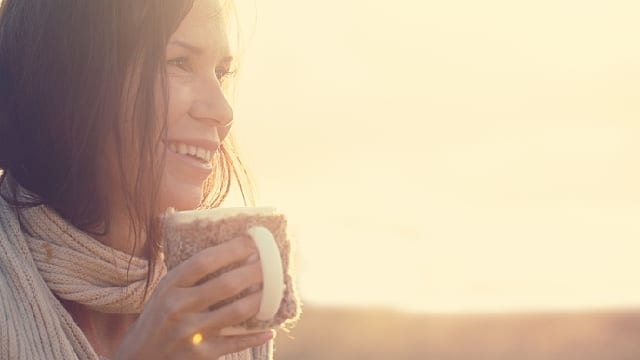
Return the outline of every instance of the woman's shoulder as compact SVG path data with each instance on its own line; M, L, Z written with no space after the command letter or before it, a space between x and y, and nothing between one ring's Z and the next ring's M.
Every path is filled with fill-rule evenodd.
M30 299L36 295L30 290L35 287L38 282L40 276L36 268L25 240L16 216L11 209L7 207L6 203L0 203L0 313L5 311L9 308L27 307ZM7 317L0 316L0 321L7 321Z
M23 324L18 320L21 316L22 308L28 305L28 298L23 298L24 294L17 288L13 282L16 275L10 264L4 256L0 256L0 338L7 339L9 329L15 329Z
M25 235L15 208L10 205L0 196L0 270L5 263L9 262L15 265L30 259L31 257L28 245L25 240Z
M15 307L21 304L27 304L29 294L24 292L23 288L33 282L33 272L30 266L29 259L25 259L25 255L23 250L19 244L7 234L3 221L0 221L0 313L4 313L9 307ZM4 327L3 321L7 321L7 316L0 316L0 327Z
M25 358L35 359L56 358L50 348L42 339L53 337L52 332L59 333L62 327L56 315L55 304L49 299L49 295L42 285L42 279L29 258L24 256L18 246L10 241L15 239L8 239L5 233L0 233L0 358L21 359ZM57 340L56 347L70 346Z
M17 273L6 272L7 262L0 264L0 279L0 359L55 359L53 358L78 359L74 356L74 348L71 343L66 337L65 329L53 306L31 282L34 280L29 272Z

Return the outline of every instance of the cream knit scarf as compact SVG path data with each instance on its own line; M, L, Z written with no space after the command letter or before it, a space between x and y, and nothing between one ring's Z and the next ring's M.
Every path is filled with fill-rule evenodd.
M14 209L0 197L0 359L100 359L80 329L56 297L82 304L100 312L111 313L139 313L148 297L166 271L164 261L158 261L151 277L150 289L144 298L144 290L147 273L147 261L116 250L104 245L68 223L48 207L42 206L22 210L22 229ZM226 356L220 359L230 360L271 359L271 343L262 347ZM5 194L9 194L6 180L0 189Z

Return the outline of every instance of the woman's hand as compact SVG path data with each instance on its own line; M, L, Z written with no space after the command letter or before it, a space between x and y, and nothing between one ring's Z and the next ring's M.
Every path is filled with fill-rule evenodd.
M235 239L201 251L168 272L157 286L136 322L125 336L115 356L116 360L143 359L215 359L226 354L240 351L263 344L273 337L273 332L236 336L219 336L220 329L243 322L256 314L260 307L261 292L256 292L213 311L208 310L209 306L238 294L250 287L261 284L262 278L261 270L255 245L249 237ZM204 277L228 265L245 261L243 265L201 284L195 285ZM201 342L194 344L194 334L201 334Z

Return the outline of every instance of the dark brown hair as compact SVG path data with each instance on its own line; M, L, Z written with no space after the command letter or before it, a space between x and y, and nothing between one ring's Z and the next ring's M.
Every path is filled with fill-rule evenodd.
M153 264L160 249L159 239L160 229L156 219L160 176L165 153L157 154L158 144L166 133L166 107L168 96L166 85L165 51L168 40L193 5L193 0L120 0L98 1L56 0L1 0L0 11L0 169L4 170L0 176L0 185L9 176L34 195L28 202L17 199L15 191L1 196L16 207L47 205L76 227L94 235L108 235L110 223L109 181L119 181L123 192L123 199L137 240L144 234L147 238L146 254ZM202 208L220 206L235 179L246 202L251 195L251 185L245 169L235 151L232 138L228 137L213 159L214 170L204 186ZM115 151L115 164L120 179L111 179L109 151ZM158 99L163 99L164 109L158 109Z

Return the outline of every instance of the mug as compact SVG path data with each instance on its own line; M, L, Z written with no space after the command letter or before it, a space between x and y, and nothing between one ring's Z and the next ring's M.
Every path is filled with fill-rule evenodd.
M299 302L297 298L290 267L291 253L290 239L288 238L286 217L274 207L236 207L170 212L163 215L162 219L164 259L169 270L201 250L241 236L248 236L253 239L258 250L263 277L262 288L262 296L258 313L253 317L244 323L222 329L220 335L235 335L259 332L293 323L299 314ZM254 289L247 289L236 296L211 306L209 310L214 310L245 296ZM202 282L242 265L234 264L214 272L202 280Z

